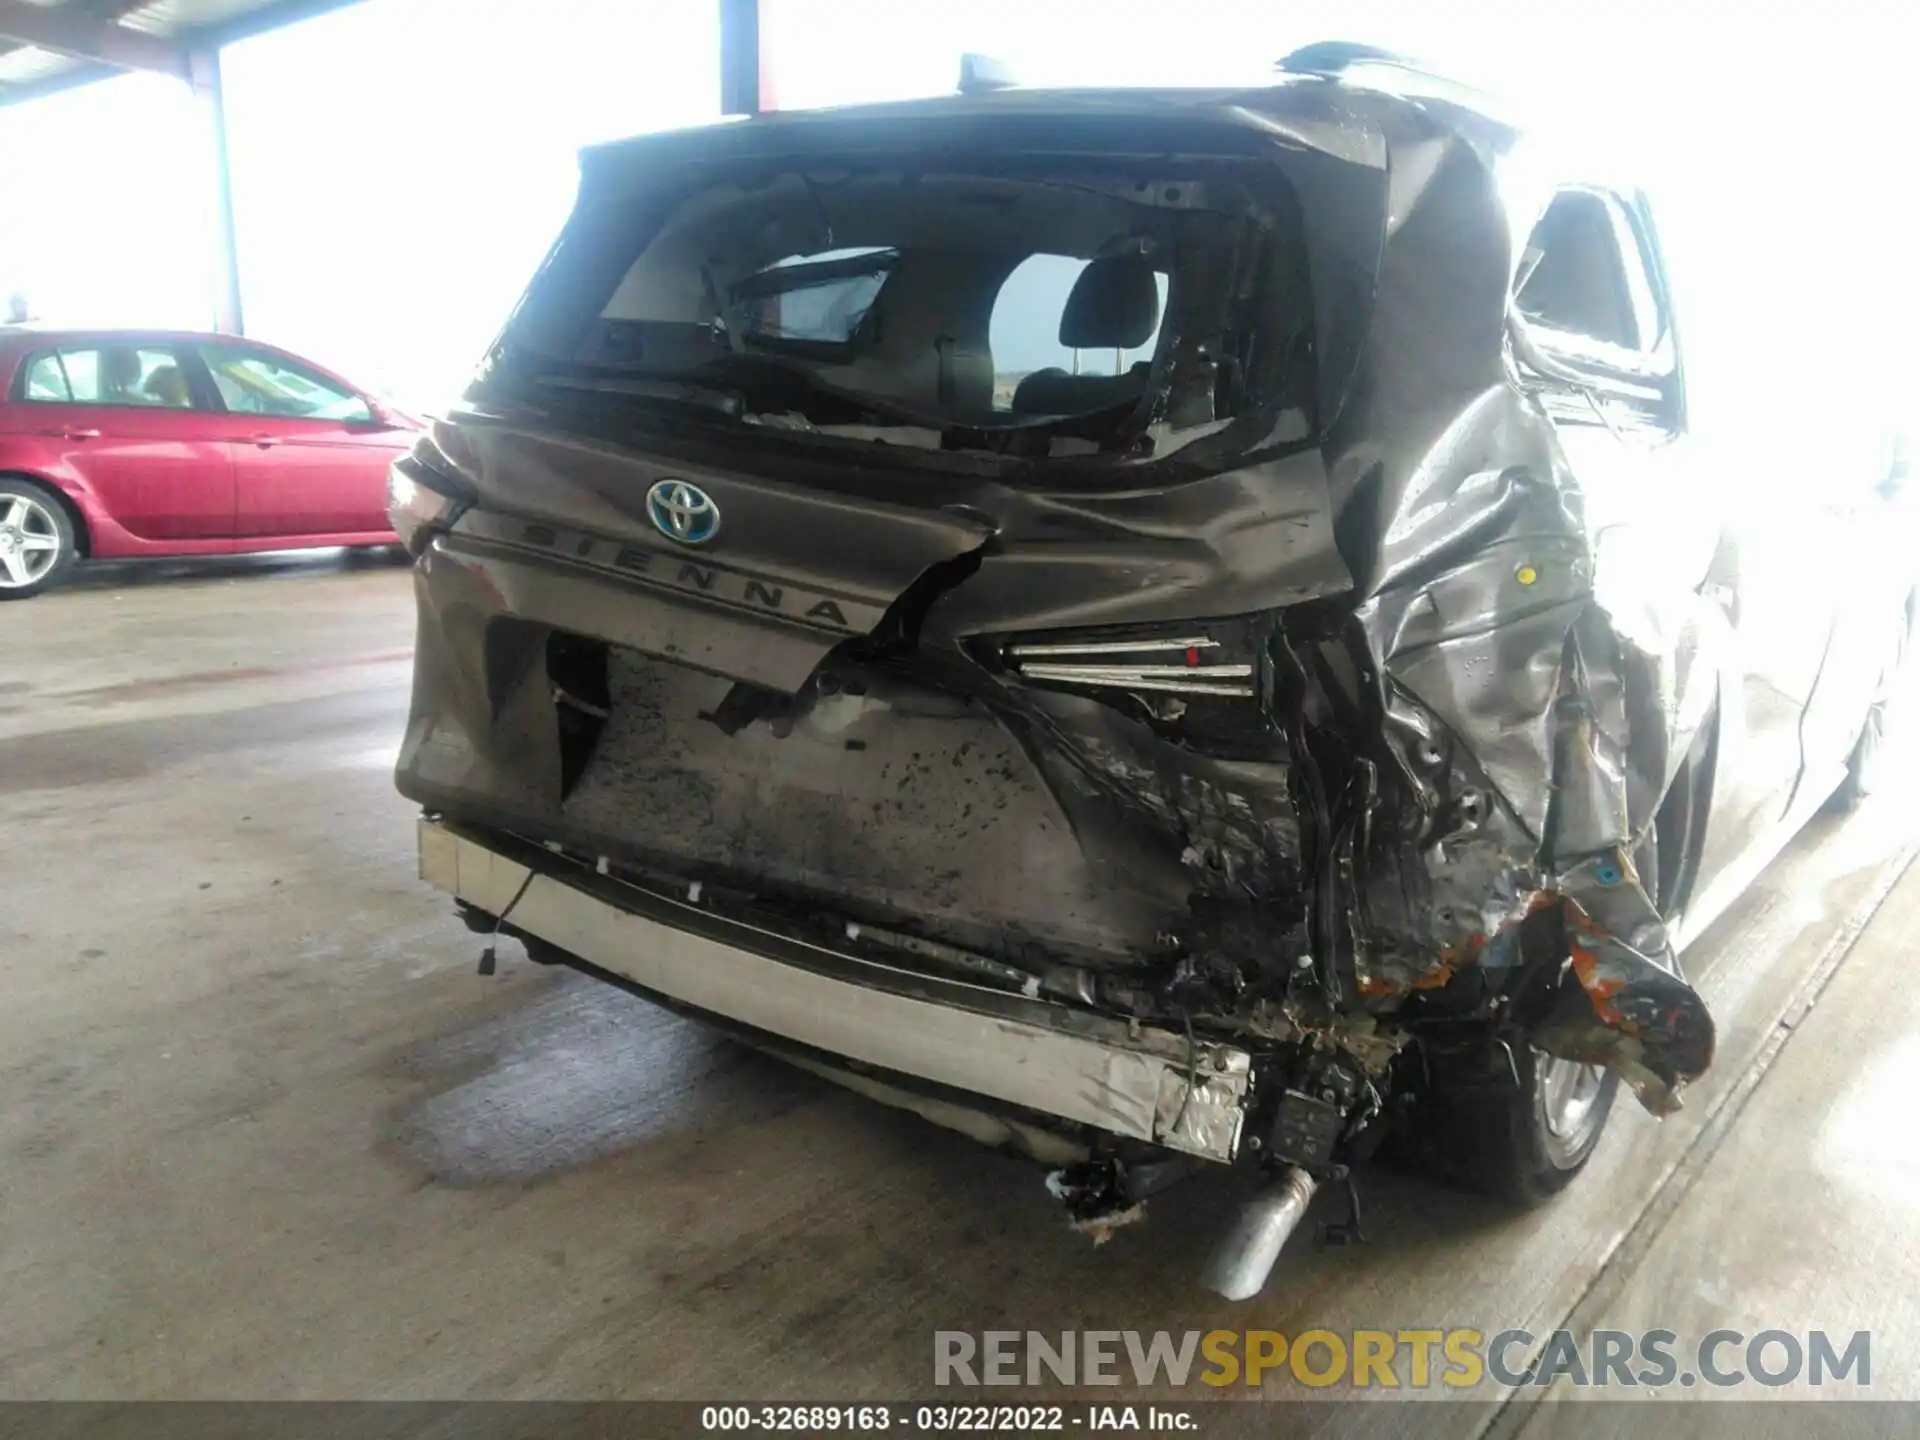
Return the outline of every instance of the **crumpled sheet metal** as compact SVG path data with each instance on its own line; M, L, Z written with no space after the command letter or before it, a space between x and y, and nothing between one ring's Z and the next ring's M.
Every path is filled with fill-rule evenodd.
M1690 744L1679 693L1695 676L1692 650L1652 656L1616 630L1593 596L1591 547L1581 527L1577 482L1553 455L1546 466L1473 470L1414 489L1415 504L1387 533L1382 587L1359 609L1362 627L1388 681L1439 717L1515 824L1435 851L1426 875L1444 918L1465 929L1440 954L1442 977L1479 957L1495 928L1483 923L1521 893L1556 895L1566 904L1573 970L1589 1003L1584 1013L1561 1014L1537 1042L1553 1053L1613 1066L1656 1114L1675 1108L1680 1086L1705 1070L1713 1051L1713 1026L1702 1001L1682 977L1655 901L1627 858L1645 837L1678 759ZM1435 983L1431 972L1411 981L1411 989ZM1458 767L1441 789L1458 787Z
M1703 1002L1682 976L1656 902L1630 861L1652 828L1661 799L1709 712L1716 668L1693 614L1676 607L1654 577L1596 576L1597 546L1581 487L1545 411L1513 383L1495 333L1478 333L1466 312L1490 297L1476 294L1449 306L1417 289L1444 247L1472 244L1499 253L1530 227L1505 213L1484 154L1467 163L1456 149L1403 220L1383 266L1375 314L1376 344L1396 344L1416 324L1430 331L1406 341L1411 351L1448 354L1447 374L1375 354L1372 386L1341 419L1355 443L1331 465L1343 536L1358 595L1356 627L1371 658L1390 747L1440 838L1423 853L1417 877L1389 876L1386 888L1422 895L1427 913L1403 918L1428 946L1372 955L1362 992L1378 995L1445 984L1460 965L1510 963L1518 950L1497 942L1539 904L1564 905L1571 953L1571 995L1534 1039L1550 1052L1612 1066L1650 1110L1663 1114L1712 1059L1713 1025ZM1450 802L1482 785L1492 793L1493 813L1471 827L1443 823ZM1393 902L1373 897L1377 919Z
M1707 1069L1714 1052L1715 1030L1703 1001L1673 966L1670 938L1625 856L1595 856L1557 879L1553 890L1562 897L1570 956L1570 978L1551 1017L1534 1031L1533 1041L1550 1054L1616 1069L1648 1110L1661 1115L1678 1107L1679 1084Z
M1560 691L1564 646L1576 619L1592 600L1591 560L1575 488L1550 437L1518 411L1511 392L1504 385L1483 395L1445 432L1402 490L1399 508L1384 523L1370 590L1355 615L1383 669L1468 744L1479 766L1530 835L1544 832L1554 748L1551 710Z
M1654 815L1676 751L1673 744L1680 710L1643 681L1661 670L1658 661L1619 636L1598 606L1589 606L1569 637L1554 776L1549 889L1563 899L1572 974L1589 1004L1588 1024L1575 1024L1573 1006L1534 1039L1544 1050L1614 1067L1647 1109L1659 1115L1677 1108L1679 1088L1710 1065L1715 1039L1713 1023L1702 999L1681 975L1671 937L1649 888L1652 878L1638 875L1630 857L1654 823Z
M1440 953L1445 969L1477 959L1493 929L1483 923L1518 894L1543 891L1566 901L1575 971L1591 1004L1583 1017L1561 1017L1544 1049L1613 1066L1656 1114L1674 1108L1680 1086L1703 1071L1712 1055L1712 1023L1703 1003L1682 977L1655 902L1627 859L1648 831L1677 759L1692 741L1681 725L1680 689L1693 677L1692 652L1652 656L1617 631L1593 596L1591 547L1581 527L1577 482L1553 456L1547 466L1472 470L1418 489L1416 505L1387 535L1384 586L1360 608L1362 628L1389 681L1439 718L1495 792L1514 825L1434 854L1426 876L1447 920L1468 928ZM1505 873L1489 883L1488 864Z

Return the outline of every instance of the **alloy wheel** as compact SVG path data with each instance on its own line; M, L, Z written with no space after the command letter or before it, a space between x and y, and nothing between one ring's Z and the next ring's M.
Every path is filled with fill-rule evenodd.
M1599 1117L1598 1105L1606 1073L1599 1067L1537 1053L1535 1057L1535 1081L1549 1156L1562 1168L1575 1163L1591 1143Z
M44 503L21 495L0 495L0 589L20 589L38 582L58 563L62 546L61 532L53 514Z

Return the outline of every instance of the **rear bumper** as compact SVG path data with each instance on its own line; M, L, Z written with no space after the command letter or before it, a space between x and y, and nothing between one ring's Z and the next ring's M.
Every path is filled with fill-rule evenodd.
M1239 1048L1122 1022L1076 1008L920 975L751 926L597 872L536 846L429 818L419 824L420 878L492 916L511 908L508 925L674 1006L872 1070L1225 1164L1234 1159L1251 1090L1251 1056Z

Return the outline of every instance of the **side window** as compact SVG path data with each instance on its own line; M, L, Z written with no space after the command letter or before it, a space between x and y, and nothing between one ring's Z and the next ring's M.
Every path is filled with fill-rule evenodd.
M366 421L373 417L366 399L302 366L264 352L236 346L203 345L199 348L226 409L233 413L339 421Z
M1642 333L1653 310L1652 293L1635 243L1630 256L1622 252L1621 241L1632 237L1615 205L1600 193L1573 189L1556 196L1530 238L1523 260L1523 279L1515 299L1520 312L1532 325L1635 352L1651 347L1658 335ZM1629 276L1631 271L1644 295L1644 313Z
M1090 260L1054 254L1033 254L1012 270L995 300L989 321L989 344L993 360L995 409L1008 409L1021 380L1040 370L1056 369L1083 376L1119 376L1141 362L1151 362L1160 335L1157 321L1143 343L1128 348L1074 349L1059 342L1061 322L1070 295ZM1160 314L1164 314L1168 288L1167 274L1156 271Z
M73 398L58 353L49 351L30 357L24 368L21 397L26 402L72 403Z
M1568 424L1604 424L1618 432L1626 419L1640 432L1672 436L1686 427L1686 401L1652 255L1636 211L1609 193L1572 187L1557 194L1533 231L1517 272L1514 306L1523 322L1512 334L1518 360L1549 383L1541 393L1550 411Z
M28 361L23 379L22 397L25 401L169 409L193 408L191 389L177 355L167 348L109 344L96 347L70 348L38 353Z

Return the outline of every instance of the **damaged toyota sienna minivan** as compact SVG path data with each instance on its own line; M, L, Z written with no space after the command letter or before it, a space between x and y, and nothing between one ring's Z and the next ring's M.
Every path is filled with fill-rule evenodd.
M1911 599L1892 566L1815 584L1804 568L1873 546L1871 507L1779 517L1732 494L1692 442L1674 295L1644 195L1608 176L1566 167L1469 93L1377 56L1314 46L1255 91L1019 91L766 117L589 149L573 214L456 408L392 470L392 518L417 559L418 657L397 786L420 807L420 870L470 922L896 1104L1050 1162L1053 1191L1096 1230L1184 1172L1242 1164L1266 1175L1216 1260L1217 1289L1254 1294L1310 1198L1388 1139L1450 1178L1526 1202L1556 1193L1588 1160L1620 1086L1661 1114L1712 1061L1715 1024L1677 959L1682 944L1836 788L1861 788ZM1859 487L1875 503L1897 490L1894 466Z

